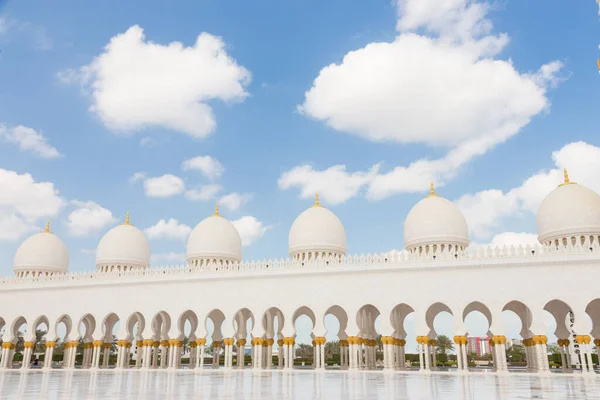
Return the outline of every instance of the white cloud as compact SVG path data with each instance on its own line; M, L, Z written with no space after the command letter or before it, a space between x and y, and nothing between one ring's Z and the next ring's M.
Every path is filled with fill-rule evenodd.
M161 219L154 225L145 229L144 231L150 239L159 239L163 238L174 239L186 239L191 232L191 227L181 223L177 219L170 218L169 220Z
M3 211L0 211L0 241L11 241L19 238L35 229L34 226L18 216L7 212Z
M454 178L460 167L516 134L536 116L549 108L546 92L560 81L561 62L553 61L541 67L537 72L518 72L510 60L493 59L509 43L507 34L491 34L493 26L487 17L488 7L485 3L463 0L397 0L399 15L398 25L399 35L391 42L370 43L366 47L347 53L341 63L328 65L321 70L298 109L303 114L325 123L334 129L377 142L416 143L449 149L446 155L434 160L422 159L405 166L399 166L388 172L374 175L365 185L368 199L378 200L397 193L426 190L430 178L441 184ZM353 190L338 202L356 195L359 190Z
M146 195L150 197L164 198L183 193L185 189L184 181L178 177L170 174L166 174L158 177L144 179L144 187Z
M242 246L248 246L254 243L262 237L265 233L265 232L271 228L270 226L266 226L259 220L252 216L244 216L232 222L240 234L242 241Z
M140 146L143 147L154 147L158 145L160 143L154 139L150 137L143 137L140 141Z
M215 184L210 184L208 185L204 185L197 189L190 189L185 192L185 197L190 200L197 201L195 200L206 201L215 198L220 191L222 190L222 186Z
M536 234L531 233L519 232L504 232L494 236L489 245L501 247L519 246L520 245L525 246L529 245L533 246L540 243L539 242Z
M96 233L100 231L109 225L115 222L117 220L113 216L111 211L103 207L92 201L88 201L84 202L73 199L72 204L77 208L68 214L66 225L70 234L74 236L85 236Z
M361 171L349 173L345 165L336 165L322 171L314 170L312 166L308 165L297 166L288 171L284 172L278 180L278 186L282 189L288 189L292 187L299 187L301 198L313 198L317 192L329 204L337 204L342 203L358 194L359 190L364 186L372 182L379 169L378 164L371 167L370 171L364 172Z
M6 17L0 15L0 34L3 34L7 32L8 28L8 22L6 19Z
M469 225L470 232L477 238L489 238L495 230L501 227L503 219L509 216L536 212L542 200L563 181L563 168L567 168L572 180L585 185L600 193L600 182L597 178L600 174L600 148L584 142L573 142L552 153L555 168L548 170L542 170L528 178L519 186L505 192L497 189L488 189L475 193L462 196L455 202L463 212Z
M218 202L220 206L230 211L236 211L240 209L240 207L251 199L251 194L242 194L235 192L233 192L228 194L221 197Z
M0 34L11 34L15 32L17 39L25 39L28 41L32 42L33 46L36 50L50 50L53 46L53 39L48 34L44 26L35 25L30 22L8 17L0 15Z
M490 33L492 29L492 23L485 18L489 10L489 4L470 0L396 0L399 17L397 24L398 31L417 31L421 28L425 28L430 33L445 38L463 41L468 41Z
M230 101L243 101L248 94L244 89L251 82L251 74L227 54L225 44L221 38L207 33L201 33L193 46L187 47L180 42L174 42L164 45L146 40L143 29L136 24L123 33L112 37L102 53L93 59L91 63L80 68L76 72L68 70L58 74L58 79L64 82L79 82L92 98L91 110L98 115L107 127L116 131L137 131L152 126L158 126L182 132L196 138L205 137L215 130L216 122L209 101L213 100Z
M151 263L171 262L174 263L184 263L186 260L186 253L167 252L169 253L159 253L151 255Z
M207 155L208 156L199 156L186 160L182 164L182 168L184 171L193 170L197 170L201 172L204 176L211 180L219 178L224 172L224 168L220 162L212 157Z
M66 204L65 200L59 196L59 192L51 182L36 182L30 174L21 174L0 168L0 240L6 241L15 240L27 233L40 228L35 225L43 218L55 218Z
M47 140L43 135L28 127L20 125L14 127L10 127L0 124L0 138L7 142L15 144L23 151L34 153L40 157L49 159L56 158L61 156L57 149L48 144Z
M91 249L83 248L79 250L82 254L89 255L95 255L97 250L96 248Z
M146 178L146 173L144 172L136 172L130 177L129 182L131 183L135 183Z

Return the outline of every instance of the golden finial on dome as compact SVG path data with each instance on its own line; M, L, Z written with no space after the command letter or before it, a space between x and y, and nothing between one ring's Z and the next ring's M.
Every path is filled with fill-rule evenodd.
M563 171L564 179L564 183L558 186L568 185L571 184L575 184L575 182L571 182L569 178L568 172L566 168L564 168Z
M314 203L313 207L321 207L319 200L319 195L320 194L316 193L315 198L315 205Z
M50 230L50 220L48 220L46 224L46 226L44 232L49 233L53 233Z
M430 192L428 196L426 197L435 197L438 195L435 193L435 189L433 181L430 181Z
M130 225L130 212L128 212L127 211L125 220L124 225Z
M219 208L218 201L216 204L214 216L220 216L219 213Z

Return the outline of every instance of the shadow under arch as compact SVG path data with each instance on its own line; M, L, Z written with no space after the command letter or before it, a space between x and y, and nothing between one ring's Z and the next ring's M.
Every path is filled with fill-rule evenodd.
M373 340L377 337L378 333L375 328L375 321L381 314L378 308L371 304L364 304L358 311L356 317L360 337Z
M522 325L521 329L520 334L524 339L534 336L530 329L532 324L532 314L529 308L522 302L517 300L514 300L509 302L503 307L502 311L510 311L516 314L520 320Z
M295 327L297 319L302 316L305 315L310 319L312 323L311 333L311 337L315 335L312 332L314 330L316 322L316 319L314 311L309 307L307 306L302 306L298 308L297 308L295 312L293 313L292 318L292 326L294 330L295 335L297 335L296 329Z
M237 311L234 314L232 321L231 321L234 334L233 335L234 339L246 339L248 336L248 322L250 322L250 334L252 330L256 323L254 314L247 308L242 308Z
M55 329L55 336L54 341L58 340L59 336L58 335L58 327L61 323L65 325L66 330L64 338L64 342L67 342L70 336L72 329L72 320L70 316L66 314L62 314L57 320L54 327Z
M271 307L264 312L262 319L262 325L265 332L268 338L273 338L282 339L283 337L282 330L285 323L285 319L282 311L277 307ZM277 322L277 328L275 328L275 322ZM251 322L254 324L254 321Z
M492 314L490 310L486 305L479 301L473 301L467 305L464 309L462 315L462 320L464 325L467 317L467 316L473 312L478 312L482 314L486 318L488 325L487 336L492 337L494 333L490 331L492 324L493 320L492 318Z
M96 318L90 313L86 314L79 320L78 329L79 338L85 342L89 342L93 341L92 335L96 328Z
M152 339L156 341L162 341L170 339L168 335L171 325L171 318L169 314L165 311L158 311L153 317L151 324L152 331L153 335Z
M454 316L452 311L449 306L442 302L436 302L429 306L425 314L425 321L429 329L428 336L433 339L438 335L435 329L434 325L434 321L437 316L442 312L446 312Z
M113 340L113 331L117 322L121 321L120 320L117 314L112 312L105 316L102 322L102 340L106 343L111 343Z
M126 336L125 340L131 342L133 339L138 340L143 340L142 333L145 328L145 319L142 313L136 311L131 314L127 319L126 324ZM135 327L137 323L137 328Z
M178 340L184 340L184 338L188 337L190 341L196 340L196 332L199 324L199 320L197 314L193 311L188 309L181 314L178 319L177 323L177 327L179 334ZM190 333L187 335L185 333L185 326L188 322L190 326Z
M600 339L600 297L589 302L586 307L585 311L588 315L592 321L592 328L591 333L594 338Z
M325 319L328 315L332 315L338 320L339 324L339 328L336 334L339 340L345 340L347 337L346 330L348 323L348 315L344 308L338 305L333 305L328 308L325 312L323 318L323 323L325 327Z
M22 336L18 333L20 332L20 328L24 325L28 325L28 323L25 317L21 316L18 316L13 322L11 326L9 331L11 335L10 341L11 340L14 344L18 340L19 336ZM27 331L22 333L23 336L27 335Z
M561 339L565 339L569 338L570 334L570 328L567 322L567 320L572 311L572 309L567 303L562 300L558 299L554 299L545 304L543 309L552 315L555 320L556 324L556 328L554 333L557 338Z
M392 309L390 317L390 321L394 329L393 336L400 339L406 339L407 333L404 326L407 316L415 311L411 306L405 303L398 304Z

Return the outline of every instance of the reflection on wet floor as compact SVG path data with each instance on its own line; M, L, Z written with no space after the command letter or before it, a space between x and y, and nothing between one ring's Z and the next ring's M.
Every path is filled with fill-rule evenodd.
M206 370L201 373L190 371L96 371L13 371L0 372L0 399L171 399L183 398L206 399L312 399L335 400L408 399L420 400L439 399L474 399L478 400L529 399L600 399L600 377L587 378L568 376L541 377L524 374L505 376L474 374L468 376L444 375L394 374L362 372L322 372L304 371L284 372L275 370L255 372L251 370L229 372Z

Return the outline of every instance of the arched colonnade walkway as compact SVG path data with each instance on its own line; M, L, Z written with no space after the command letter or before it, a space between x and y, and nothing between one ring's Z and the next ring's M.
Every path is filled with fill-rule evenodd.
M296 332L295 323L300 316L307 316L312 324L313 368L324 369L326 365L325 354L326 335L336 334L340 348L340 368L349 370L376 369L376 339L380 334L383 350L383 369L388 370L406 370L406 337L405 322L408 315L415 313L419 370L427 373L436 368L437 333L433 322L441 312L452 314L457 366L458 371L468 371L466 316L475 311L484 315L489 325L488 335L492 351L494 370L500 373L507 372L506 338L501 316L506 310L516 314L521 323L521 335L526 351L527 371L549 373L546 328L540 315L545 310L557 321L555 333L560 347L563 372L571 372L571 365L580 365L582 373L593 374L592 346L600 347L600 297L587 304L584 315L558 299L547 302L542 309L532 309L519 300L508 301L501 309L491 309L482 302L474 301L463 307L451 307L445 302L436 302L423 310L416 310L408 304L400 303L389 309L382 309L368 303L351 312L339 305L333 305L318 313L314 307L302 306L287 314L275 306L257 314L247 307L228 315L218 308L201 315L192 310L174 313L161 310L149 315L138 311L129 313L110 312L105 315L86 314L80 317L65 314L53 319L43 315L28 319L24 315L7 322L0 316L0 330L4 330L0 363L0 368L13 368L13 360L19 338L24 337L22 368L30 368L41 325L48 328L42 339L44 359L43 368L51 368L60 324L64 331L62 368L75 368L77 354L81 355L80 368L94 369L111 367L111 350L116 346L115 368L166 369L182 368L182 355L189 355L189 369L204 369L208 353L212 353L212 368L219 368L220 356L224 359L223 368L244 368L246 351L250 353L250 366L255 369L272 368L290 369L294 367ZM327 316L334 316L339 323L339 332L327 332L324 321ZM578 360L572 360L568 348L571 343L576 343L579 351ZM277 366L273 365L273 357L277 354ZM213 330L209 336L209 324ZM379 317L379 328L375 323Z

